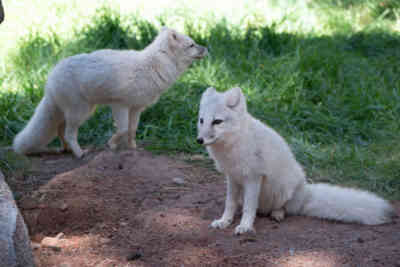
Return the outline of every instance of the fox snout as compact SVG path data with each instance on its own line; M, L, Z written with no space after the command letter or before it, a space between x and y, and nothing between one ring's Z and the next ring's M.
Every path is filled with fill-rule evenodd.
M215 142L216 141L216 137L215 134L211 134L205 135L199 134L196 140L197 143L201 145L206 145L206 146L211 144Z
M199 45L197 45L198 51L198 56L197 56L199 59L204 57L208 55L208 49L206 47Z
M201 52L205 57L208 53L208 49L206 47L202 46L201 47Z

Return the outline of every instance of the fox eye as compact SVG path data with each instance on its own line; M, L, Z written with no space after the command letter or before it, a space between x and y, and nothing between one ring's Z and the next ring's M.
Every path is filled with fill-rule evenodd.
M199 122L201 123L199 124L203 124L204 121L203 118L200 118Z
M222 123L224 121L220 119L216 119L212 121L212 125L217 125Z

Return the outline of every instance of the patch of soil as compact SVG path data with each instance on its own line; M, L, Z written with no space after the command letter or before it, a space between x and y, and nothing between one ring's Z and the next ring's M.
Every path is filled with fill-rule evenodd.
M32 158L33 169L30 175L24 178L25 183L33 179L29 195L24 187L16 185L13 189L24 193L18 202L30 231L33 241L39 242L46 236L53 237L60 233L65 233L59 243L60 249L37 247L34 251L38 267L58 266L73 267L96 266L100 267L123 266L323 266L400 266L400 220L396 219L395 223L378 226L369 226L339 223L298 216L289 217L279 224L266 217L257 217L255 227L257 233L236 236L232 233L240 218L239 213L232 226L224 230L208 229L210 222L221 215L224 207L225 187L223 176L206 167L161 155L155 155L143 150L116 151L91 151L83 160L74 159L71 155L46 155ZM396 203L397 210L400 215L400 204Z

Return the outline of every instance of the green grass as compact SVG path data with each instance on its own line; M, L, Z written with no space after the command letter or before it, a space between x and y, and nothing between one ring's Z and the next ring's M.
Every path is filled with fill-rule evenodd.
M195 143L197 114L201 93L210 85L222 91L238 85L245 91L251 113L274 128L287 139L312 181L324 181L369 189L392 199L400 199L400 73L400 60L399 7L396 1L359 1L319 0L307 5L300 1L287 0L256 9L256 2L250 1L237 16L231 17L217 11L211 15L192 13L190 7L166 11L149 18L130 12L118 11L105 1L105 8L96 9L89 18L63 17L64 21L74 20L74 27L61 24L38 26L8 42L9 49L0 50L5 59L0 65L0 145L10 145L14 136L26 123L43 94L43 88L49 71L60 59L75 54L103 48L126 49L142 49L154 38L162 24L174 27L188 34L199 43L207 46L211 52L208 57L196 63L152 106L143 113L137 133L138 139L153 151L199 153L204 153L204 149ZM79 137L80 144L104 145L113 132L112 120L109 107L98 107L96 114L81 127ZM72 11L81 9L64 3L52 8Z

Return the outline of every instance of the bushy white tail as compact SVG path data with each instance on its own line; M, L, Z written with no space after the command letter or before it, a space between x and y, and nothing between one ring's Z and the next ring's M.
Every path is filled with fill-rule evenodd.
M310 216L347 222L353 222L370 225L374 225L386 223L391 221L395 215L393 207L388 202L372 193L365 191L325 184L306 184L303 188L296 193L293 202L302 203L302 205L298 205L299 209L294 213Z
M57 127L59 123L63 121L61 110L60 112L54 103L53 103L51 98L45 96L43 97L30 120L24 129L19 133L15 136L13 143L13 148L15 152L21 154L25 154L39 152L49 143L51 142L53 138L57 136Z

